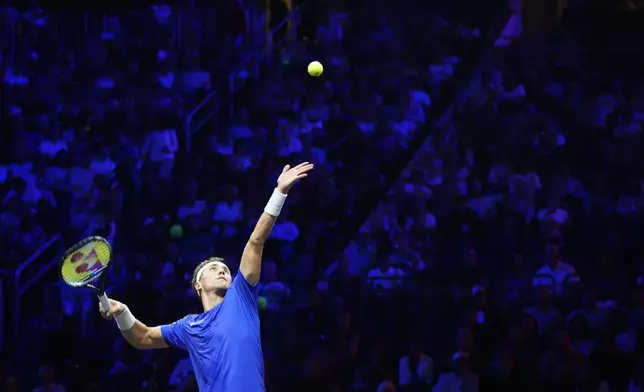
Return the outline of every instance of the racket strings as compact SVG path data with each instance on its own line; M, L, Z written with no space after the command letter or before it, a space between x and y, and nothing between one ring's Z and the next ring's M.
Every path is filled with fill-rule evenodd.
M63 259L61 267L61 274L65 282L71 285L84 285L97 279L107 266L111 258L111 248L108 243L98 240L93 240L66 255Z

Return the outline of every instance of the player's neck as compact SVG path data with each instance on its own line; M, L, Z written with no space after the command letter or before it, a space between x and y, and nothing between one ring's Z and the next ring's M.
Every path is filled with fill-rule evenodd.
M223 301L224 297L222 296L217 295L217 293L213 292L207 292L202 298L202 303L204 310L204 312L206 312L213 308L217 305Z

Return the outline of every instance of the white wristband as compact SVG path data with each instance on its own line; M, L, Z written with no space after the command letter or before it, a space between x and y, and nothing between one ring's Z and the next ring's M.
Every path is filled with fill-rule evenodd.
M122 331L126 331L132 329L135 323L136 323L136 319L128 308L126 307L124 312L120 314L115 316L115 318L118 328Z
M287 197L287 195L281 193L276 189L275 189L264 210L264 212L274 217L278 217L281 211Z

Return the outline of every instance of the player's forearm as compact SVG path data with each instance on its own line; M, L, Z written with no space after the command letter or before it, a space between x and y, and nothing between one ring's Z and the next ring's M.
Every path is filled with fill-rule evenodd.
M276 188L271 196L250 237L249 242L256 245L262 245L267 241L284 204L286 200L286 190Z
M265 212L263 212L258 221L249 239L249 243L262 246L267 240L275 224L277 217L269 214Z
M146 340L146 336L149 336L149 327L137 320L131 329L125 330L121 330L122 335L131 346L138 349L142 349L146 348L145 342Z
M265 212L260 217L243 251L240 267L241 272L249 283L253 285L257 284L259 280L261 272L261 264L264 245L269 236L273 226L277 218Z
M257 223L244 249L241 260L240 267L241 272L250 284L255 285L259 280L261 269L261 263L264 245L269 236L286 199L286 195L283 191L276 189L271 197Z
M125 307L125 311L115 317L117 325L120 330L122 335L130 345L137 349L146 349L165 348L167 345L163 338L159 327L149 327L135 318L127 307Z

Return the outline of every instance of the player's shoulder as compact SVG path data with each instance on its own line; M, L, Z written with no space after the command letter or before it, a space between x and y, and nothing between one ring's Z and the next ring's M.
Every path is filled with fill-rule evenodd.
M179 324L180 324L187 327L192 327L198 325L202 320L201 316L204 314L188 314L174 323Z
M197 314L190 314L186 316L182 319L182 322L186 328L192 329L196 328L198 329L210 324L210 322L217 312L208 311L203 313Z
M257 284L253 285L253 284L248 281L248 280L241 271L239 271L234 278L232 282L232 286L241 286L251 288L257 287L259 285Z

